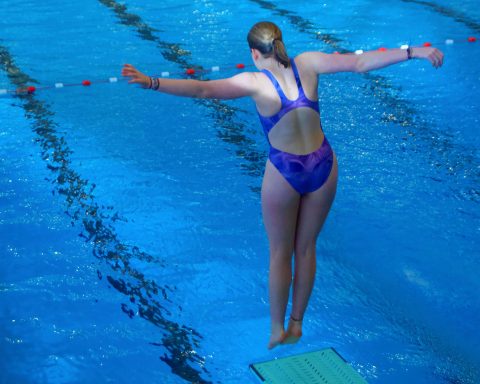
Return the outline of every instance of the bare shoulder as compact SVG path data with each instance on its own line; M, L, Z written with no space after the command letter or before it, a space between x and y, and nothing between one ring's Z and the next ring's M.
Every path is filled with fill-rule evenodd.
M249 90L250 96L253 96L259 93L262 88L262 80L263 80L261 72L241 72L233 77L232 79L235 79L235 82L243 84L243 86Z
M306 51L296 56L296 61L307 62L323 59L327 58L330 55L319 51Z
M200 82L202 90L202 97L209 98L231 99L249 96L254 97L260 89L256 75L254 72L242 72L231 77L222 79Z
M236 80L245 81L256 81L256 72L249 72L245 71L237 74L232 77L238 79Z
M307 51L297 56L296 62L301 64L305 69L312 71L317 74L321 74L350 71L355 71L355 66L357 58L356 55L336 54L329 54L317 51Z
M265 84L264 83L267 78L262 72L243 72L245 73L241 73L246 75L245 79L249 81L254 87L261 87Z
M296 56L295 59L296 64L301 66L305 70L314 72L318 73L317 70L322 61L328 60L329 55L318 51L306 51Z
M242 72L240 73L235 75L229 78L228 81L232 84L245 88L247 88L253 91L257 89L258 87L259 79L258 72Z

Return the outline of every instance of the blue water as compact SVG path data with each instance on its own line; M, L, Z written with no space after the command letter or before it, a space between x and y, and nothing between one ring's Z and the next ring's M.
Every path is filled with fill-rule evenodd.
M267 148L251 100L201 101L157 94L121 83L43 90L29 96L0 96L0 383L209 383L253 383L255 379L248 369L249 363L332 346L370 383L480 383L479 291L480 173L478 125L480 56L480 43L442 44L447 37L457 40L480 35L480 12L475 1L398 1L302 2L242 0L238 2L109 0L77 2L0 1L0 6L0 89L104 79L119 75L122 64L128 61L147 73L180 72L191 66L224 66L250 62L245 36L253 22L267 18L281 26L290 55L312 49L328 52L435 42L445 52L445 67L436 71L425 62L408 62L366 74L339 74L322 76L319 85L323 127L339 159L339 184L336 200L318 242L318 270L316 284L305 321L304 337L298 345L266 350L269 326L267 293L268 247L261 218L259 192ZM210 79L236 74L235 68L201 76Z

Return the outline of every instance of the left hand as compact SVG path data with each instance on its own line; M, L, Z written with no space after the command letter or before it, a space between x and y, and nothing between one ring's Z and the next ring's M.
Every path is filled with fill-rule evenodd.
M132 78L127 82L130 83L135 83L139 84L144 88L149 88L151 84L150 83L150 77L147 76L142 73L130 64L124 64L124 66L122 69L122 73L121 71L122 76L128 77Z
M438 49L433 47L414 47L412 50L412 54L414 58L420 58L425 59L430 61L435 68L439 68L443 63L444 54Z

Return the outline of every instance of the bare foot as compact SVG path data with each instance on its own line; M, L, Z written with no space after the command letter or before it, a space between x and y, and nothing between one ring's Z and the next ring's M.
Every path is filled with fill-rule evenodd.
M279 331L275 332L272 332L268 346L268 349L272 349L282 343L285 338L286 335L283 329Z
M302 334L302 320L297 320L291 317L289 321L288 327L284 338L282 342L282 344L293 344L297 342L301 338Z

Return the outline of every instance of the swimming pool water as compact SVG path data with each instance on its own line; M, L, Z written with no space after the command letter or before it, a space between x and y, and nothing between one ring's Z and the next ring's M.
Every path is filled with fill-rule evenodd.
M304 337L298 345L266 350L269 326L267 293L268 247L261 219L259 192L267 148L251 100L215 101L185 99L144 91L124 82L46 90L22 97L0 96L0 383L96 383L100 382L179 383L254 383L248 363L334 346L369 383L479 383L480 341L476 327L480 320L479 285L479 135L479 43L457 43L480 32L480 12L475 2L409 1L300 2L245 0L235 3L224 1L144 1L30 2L0 2L0 89L30 84L48 85L116 77L126 61L149 73L178 72L192 66L223 66L250 61L245 37L251 24L269 18L281 27L290 55L314 48L323 51L369 49L456 39L455 45L439 45L446 55L444 68L435 71L425 62L410 62L366 74L340 74L321 76L319 87L323 128L339 159L339 182L336 200L318 242L318 270L315 288L306 317ZM207 80L234 74L237 70L231 69L199 76Z

